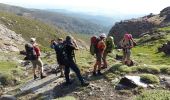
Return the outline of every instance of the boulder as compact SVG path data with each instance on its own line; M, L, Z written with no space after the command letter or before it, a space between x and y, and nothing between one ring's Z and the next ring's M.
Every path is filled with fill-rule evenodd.
M116 89L120 90L123 89L130 89L138 87L138 86L146 88L147 86L147 84L146 84L142 82L141 83L140 76L129 76L127 75L123 77L120 81L115 88Z
M17 100L17 98L11 95L2 95L0 98L0 100Z
M168 41L168 42L164 44L160 47L158 48L158 52L163 52L167 55L170 55L170 41Z

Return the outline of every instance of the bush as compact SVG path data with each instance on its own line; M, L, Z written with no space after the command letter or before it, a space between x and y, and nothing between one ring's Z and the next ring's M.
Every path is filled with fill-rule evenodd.
M158 77L156 75L150 74L142 74L141 76L140 74L141 80L142 81L148 84L159 84L159 80L160 81Z
M4 74L0 74L0 81L1 85L6 86L4 85L8 85L9 81L9 76Z
M158 67L152 66L144 66L142 67L143 66L139 67L138 68L137 70L141 72L155 74L159 74L160 73L160 69Z
M165 74L169 74L170 76L170 67L163 67L161 68L160 69L161 73Z
M135 100L170 100L170 91L166 90L148 90L150 91L146 91L144 92L140 95L135 98Z

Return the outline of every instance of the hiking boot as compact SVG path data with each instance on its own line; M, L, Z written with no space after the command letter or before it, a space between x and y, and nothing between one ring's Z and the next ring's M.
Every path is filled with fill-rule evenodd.
M34 76L34 80L36 80L38 78L35 74Z
M103 75L99 70L97 74L99 75Z
M101 67L101 69L106 69L107 67L108 66L105 66Z
M41 73L40 78L42 79L46 77L46 76Z
M65 76L61 74L59 77L61 78Z
M82 86L84 87L89 85L89 83L87 82L82 82L81 85Z
M96 76L97 75L96 72L93 72L93 76Z

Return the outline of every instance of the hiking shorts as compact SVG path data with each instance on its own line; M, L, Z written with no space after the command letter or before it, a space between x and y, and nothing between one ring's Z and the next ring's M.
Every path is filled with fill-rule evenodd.
M102 54L100 53L96 53L96 59L98 62L102 62Z
M131 50L129 49L125 50L123 50L123 54L124 60L130 60L131 52Z
M37 60L33 60L31 61L33 65L33 68L36 68L38 66L39 67L43 67L43 64L41 59L39 57Z

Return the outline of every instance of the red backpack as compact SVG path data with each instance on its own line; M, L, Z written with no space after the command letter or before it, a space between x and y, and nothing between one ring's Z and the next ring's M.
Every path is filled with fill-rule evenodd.
M97 45L100 40L97 36L92 36L90 40L91 40L90 51L90 52L93 56L97 51Z

